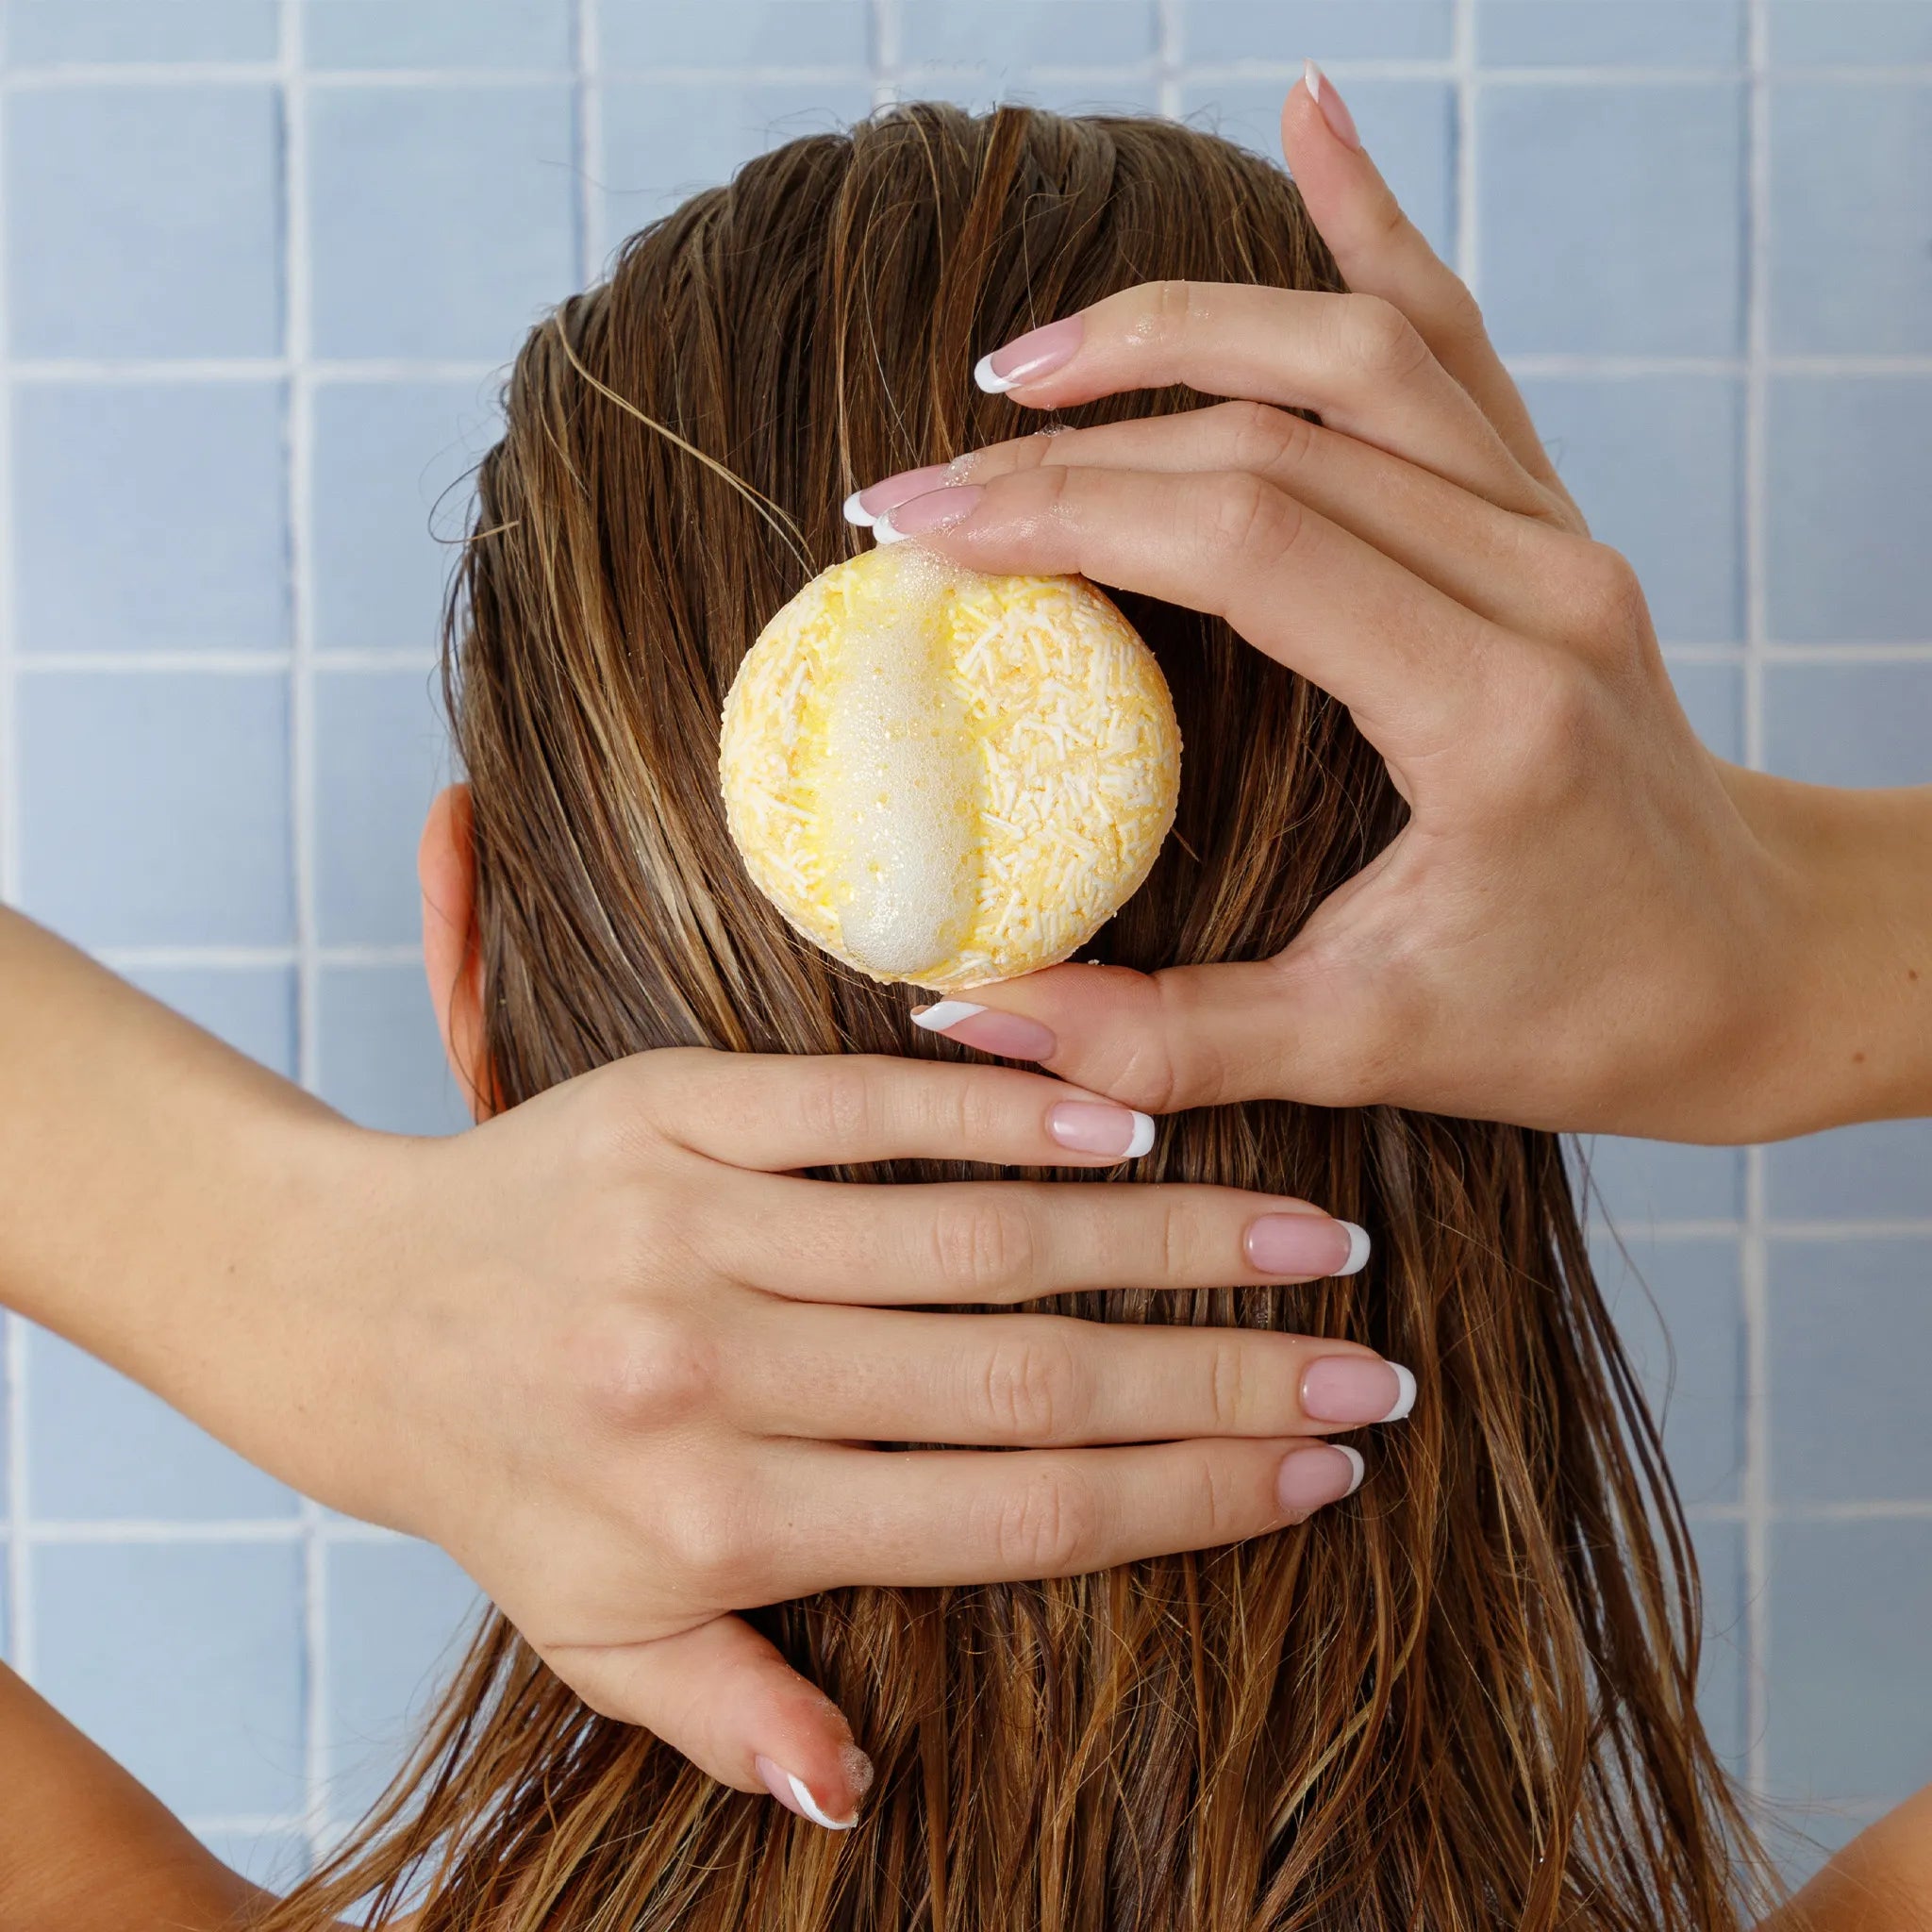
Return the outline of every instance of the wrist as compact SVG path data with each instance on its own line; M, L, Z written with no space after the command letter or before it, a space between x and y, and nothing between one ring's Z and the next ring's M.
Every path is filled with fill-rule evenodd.
M1790 942L1772 972L1775 1009L1756 1046L1750 1090L1755 1097L1745 1139L1774 1140L1844 1124L1932 1112L1932 788L1885 791L1818 787L1733 768L1726 780L1778 883Z

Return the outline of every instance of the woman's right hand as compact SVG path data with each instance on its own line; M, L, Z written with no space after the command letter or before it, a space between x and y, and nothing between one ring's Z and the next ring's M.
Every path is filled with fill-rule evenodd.
M1199 1287L1312 1278L1360 1265L1366 1237L1298 1202L1210 1186L986 1182L880 1186L804 1179L791 1170L914 1158L1106 1169L1152 1141L1152 1121L1036 1073L877 1058L801 1058L675 1050L649 1053L562 1085L452 1141L412 1142L335 1126L333 1190L360 1208L358 1238L301 1301L302 1346L285 1399L305 1404L300 1428L274 1433L277 1391L257 1385L240 1446L324 1499L436 1541L457 1557L563 1679L598 1710L647 1726L718 1778L827 1822L850 1820L870 1773L841 1715L733 1610L852 1583L938 1585L1068 1574L1276 1529L1353 1491L1361 1461L1308 1439L1407 1413L1413 1380L1358 1345L1256 1330L1104 1324L1051 1316L936 1312L932 1304L1011 1304L1067 1290ZM868 1445L907 1440L1003 1449L880 1452Z

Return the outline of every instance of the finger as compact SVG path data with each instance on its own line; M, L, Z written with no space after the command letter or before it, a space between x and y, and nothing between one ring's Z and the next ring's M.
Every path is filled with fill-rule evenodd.
M725 1615L675 1636L642 1643L607 1646L567 1645L544 1649L545 1661L594 1710L648 1730L720 1782L746 1791L770 1791L782 1805L817 1824L841 1830L854 1824L874 1770L837 1707L787 1663L775 1647L740 1618Z
M1427 345L1438 364L1470 395L1521 467L1565 504L1569 502L1516 387L1489 339L1479 308L1466 285L1443 263L1407 216L1359 143L1343 108L1340 134L1306 80L1289 91L1280 124L1283 151L1309 213L1351 290L1381 298L1401 311ZM1311 74L1331 105L1340 99L1326 76Z
M1116 967L1065 964L976 990L978 1018L961 1025L941 1008L944 1032L972 1046L971 1028L1025 1027L1030 1056L1066 1077L1154 1115L1264 1097L1289 1098L1324 1107L1362 1106L1385 1090L1391 1064L1404 1050L1402 1017L1387 1008L1386 975L1367 958L1340 972L1318 964L1300 941L1274 960L1169 968L1148 974Z
M1261 405L1237 401L1183 412L1013 439L970 453L947 466L890 476L858 493L859 506L874 525L899 505L932 490L1046 467L1124 469L1168 475L1245 472L1281 489L1480 616L1528 635L1549 635L1559 606L1551 589L1579 541L1538 520L1526 520L1430 473L1301 416Z
M1416 1392L1413 1374L1358 1344L1251 1329L1104 1324L1049 1315L941 1314L772 1304L747 1327L725 1373L725 1400L755 1432L828 1440L1037 1447L1158 1441L1215 1436L1295 1437L1394 1422L1407 1415Z
M1084 1574L1158 1556L1228 1544L1302 1521L1316 1509L1354 1492L1364 1472L1361 1454L1348 1445L1230 1438L1103 1449L886 1452L814 1443L784 1458L773 1481L792 1520L808 1525L797 1538L801 1576L787 1587L790 1595L859 1581L910 1587L1027 1580Z
M679 1144L737 1167L771 1171L907 1158L954 1159L1008 1165L1109 1166L1149 1151L1155 1124L1144 1116L1034 1073L879 1056L801 1056L737 1054L675 1048L646 1057L653 1118Z
M1248 641L1342 700L1371 741L1407 777L1407 759L1468 742L1500 641L1510 638L1357 537L1257 477L1240 472L1162 475L1138 471L1048 467L934 491L897 507L874 528L885 541L907 535L957 562L988 572L1086 575L1095 580L1222 617Z
M711 1265L731 1277L786 1299L898 1307L966 1304L1010 1305L1061 1292L1124 1288L1174 1289L1255 1285L1356 1273L1369 1256L1369 1235L1291 1198L1191 1184L1080 1186L1063 1183L994 1181L879 1186L768 1177L726 1223L707 1232L704 1250Z
M1028 407L1058 408L1121 392L1181 385L1213 395L1317 410L1330 426L1428 470L1510 510L1541 512L1548 503L1466 390L1444 370L1401 310L1379 297L1245 285L1170 281L1131 287L992 351L974 374L982 386L1009 391Z

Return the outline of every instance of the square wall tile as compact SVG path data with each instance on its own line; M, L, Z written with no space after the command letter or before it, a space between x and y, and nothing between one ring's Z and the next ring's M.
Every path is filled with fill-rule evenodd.
M313 258L312 332L316 353L322 357L510 359L539 314L576 287L574 203L577 176L571 89L561 81L468 87L332 87L313 92L308 110L310 222Z
M1836 666L1774 663L1764 672L1764 704L1767 768L1778 774L1816 783L1853 786L1901 786L1926 783L1932 733L1932 660L1893 662L1856 662Z
M1626 555L1644 586L1658 634L1667 643L1731 642L1741 638L1743 626L1742 383L1727 376L1652 375L1638 377L1528 377L1520 385L1551 458L1599 539Z
M867 0L710 0L703 7L665 6L661 0L600 0L598 32L603 70L675 67L865 67L871 56L871 22ZM910 45L926 8L915 8L902 23L902 48Z
M421 922L415 856L428 803L452 772L452 755L431 672L327 671L315 676L315 818L317 927L322 943L408 944L420 939Z
M320 1096L362 1124L391 1132L430 1135L454 1132L471 1124L464 1101L445 1060L421 966L326 967L322 974L319 1006Z
M145 968L126 974L134 985L261 1064L290 1079L297 1076L297 977L292 968L266 967Z
M50 1333L34 1330L29 1341L29 1506L35 1521L232 1520L292 1516L298 1502L293 1492L243 1460L140 1386Z
M869 83L719 82L618 81L606 85L603 107L605 240L611 243L666 212L697 190L724 183L745 159L807 134L830 131L868 115L872 103Z
M1455 242L1455 96L1445 82L1350 77L1347 96L1366 145L1407 212L1440 255L1453 261ZM1183 116L1193 125L1216 132L1280 163L1279 120L1287 83L1277 80L1190 81L1182 89Z
M1745 1768L1749 1746L1748 1689L1751 1672L1743 1527L1738 1523L1719 1521L1694 1524L1692 1537L1698 1561L1704 1610L1698 1699L1700 1714L1712 1745L1726 1764L1740 1774Z
M1773 1221L1932 1218L1932 1120L1882 1122L1848 1127L1779 1143L1767 1149L1767 1203Z
M1795 79L1775 85L1771 92L1772 211L1770 324L1772 348L1780 353L1921 354L1932 349L1932 171L1924 162L1932 144L1932 85Z
M1782 375L1770 382L1767 433L1767 599L1770 638L1779 642L1914 641L1932 638L1932 545L1926 544L1924 505L1932 489L1932 378L1891 375L1819 376Z
M287 676L280 674L33 672L18 679L21 905L29 912L83 945L277 945L292 941Z
M248 357L278 354L281 335L279 96L273 86L248 85L78 85L14 92L8 100L4 147L8 214L7 244L9 349L15 357Z
M1736 82L1516 85L1482 89L1477 105L1477 167L1481 244L1477 287L1492 335L1502 351L1722 357L1739 354L1742 344L1743 96Z
M1591 1183L1616 1233L1641 1238L1656 1221L1729 1221L1740 1219L1743 1209L1744 1157L1741 1149L1683 1145L1602 1135L1582 1143Z
M1452 0L1377 0L1366 7L1361 0L1181 0L1180 20L1183 59L1190 64L1230 64L1254 60L1294 62L1310 56L1321 62L1447 59L1453 49L1454 15ZM1347 96L1353 108L1356 79L1350 78Z
M1777 1504L1932 1501L1932 1405L1925 1401L1925 1364L1932 1359L1932 1240L1872 1238L1862 1240L1771 1241L1769 1263L1773 1497Z
M1732 1240L1626 1240L1622 1246L1605 1238L1591 1242L1592 1266L1655 1415L1661 1419L1672 1471L1686 1505L1730 1503L1738 1499L1743 1457L1742 1420L1744 1338L1739 1247Z
M172 1808L188 1816L275 1816L298 1812L304 1801L301 1564L300 1546L289 1542L43 1545L35 1552L37 1684L49 1700Z
M17 639L24 651L275 650L288 643L285 395L279 383L243 381L147 384L26 383L14 392L13 428L16 473L28 486L16 491L13 508Z
M1742 0L1476 0L1476 57L1485 66L1737 66L1745 54L1745 8Z
M312 69L442 68L568 69L573 63L571 0L303 0L303 59Z
M1143 0L978 0L970 8L917 3L901 10L899 33L900 58L903 64L1043 65L1098 68L1150 61L1157 51L1156 10Z
M1863 65L1932 62L1932 0L1767 0L1770 57L1774 65L1818 63Z
M274 61L278 56L279 29L277 0L11 0L7 12L6 57L9 64Z
M1932 1777L1932 1685L1924 1667L1926 1605L1932 1602L1932 1521L1782 1524L1774 1527L1771 1569L1768 1746L1774 1792L1779 1798L1887 1802L1900 1800Z
M469 478L501 427L500 410L476 382L327 382L314 391L312 509L315 641L320 649L418 649L432 657L438 641L444 593L458 558L474 496Z
M359 1816L396 1771L437 1694L458 1664L484 1601L472 1581L440 1549L416 1541L339 1541L330 1544L326 1557L325 1607L330 1816L344 1820Z

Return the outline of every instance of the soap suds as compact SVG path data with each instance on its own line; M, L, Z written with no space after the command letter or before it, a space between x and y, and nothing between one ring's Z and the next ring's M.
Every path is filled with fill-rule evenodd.
M915 584L916 568L908 567L889 595L873 587L848 606L835 689L826 694L828 724L819 801L831 874L846 882L837 914L849 956L875 974L912 977L948 958L961 944L976 905L975 838L979 764L954 681L938 585Z

